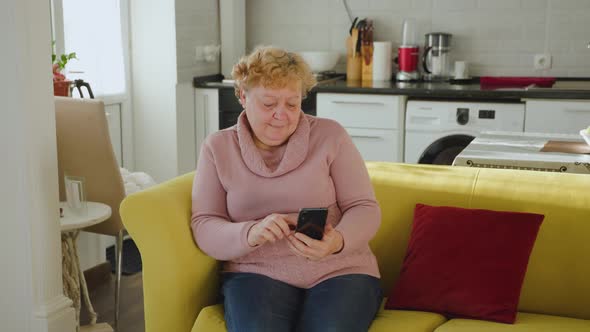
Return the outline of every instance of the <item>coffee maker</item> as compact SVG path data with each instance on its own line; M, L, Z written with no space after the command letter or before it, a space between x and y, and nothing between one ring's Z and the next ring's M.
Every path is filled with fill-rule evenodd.
M452 35L448 33L438 32L425 34L425 46L422 60L422 64L424 72L424 80L431 81L442 81L449 80L451 75L450 68L451 58L450 60L451 41Z
M416 21L413 19L406 19L403 24L402 35L402 43L398 49L398 58L397 56L398 72L395 77L399 81L413 81L421 79L418 71L419 55L419 48L416 36Z

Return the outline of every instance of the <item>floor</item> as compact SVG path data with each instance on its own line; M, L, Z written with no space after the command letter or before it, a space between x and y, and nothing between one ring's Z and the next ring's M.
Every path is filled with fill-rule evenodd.
M124 332L145 332L143 300L142 272L129 276L123 276L121 282L121 297L119 321L120 324L119 331ZM105 322L114 328L114 299L115 279L113 275L109 281L98 286L90 292L90 298L94 308L98 315L97 323ZM81 311L81 325L89 324L89 320L85 312L84 306Z

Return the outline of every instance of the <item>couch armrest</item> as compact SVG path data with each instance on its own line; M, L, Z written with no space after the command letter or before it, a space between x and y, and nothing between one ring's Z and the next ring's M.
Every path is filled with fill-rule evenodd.
M201 251L194 242L190 226L191 202L191 192L194 173L190 173L148 189L128 196L121 204L120 213L125 226L140 251L143 265L143 283L146 332L173 331L190 331L198 314L202 308L216 302L219 293L218 262Z

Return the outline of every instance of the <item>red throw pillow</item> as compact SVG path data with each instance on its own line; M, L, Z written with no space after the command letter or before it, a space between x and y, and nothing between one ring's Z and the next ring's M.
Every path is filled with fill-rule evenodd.
M408 248L399 279L392 291L385 306L386 309L403 309L436 312L451 318L456 317L480 319L506 323L514 323L521 289L531 251L544 216L539 214L496 211L450 207L439 207L417 204L415 208L414 222Z

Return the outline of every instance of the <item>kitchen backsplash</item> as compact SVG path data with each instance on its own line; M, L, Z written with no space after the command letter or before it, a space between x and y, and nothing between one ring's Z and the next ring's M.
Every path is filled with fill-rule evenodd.
M590 0L347 0L353 15L372 18L375 23L375 40L393 41L396 54L401 38L402 23L405 18L416 18L422 47L425 32L448 32L453 34L452 44L453 60L468 60L470 73L475 76L499 75L541 76L546 75L571 77L590 76L590 49L586 48L590 40ZM342 0L246 0L247 46L249 50L259 44L270 44L288 48L296 51L313 50L335 50L342 54L337 70L345 72L345 41L350 25ZM552 54L552 68L544 71L535 71L533 65L534 54L547 53Z
M195 47L199 45L220 45L219 10L218 0L176 0L175 4L176 22L176 36L178 83L191 82L194 76L199 76L210 75L219 73L219 61L213 62L195 61Z

